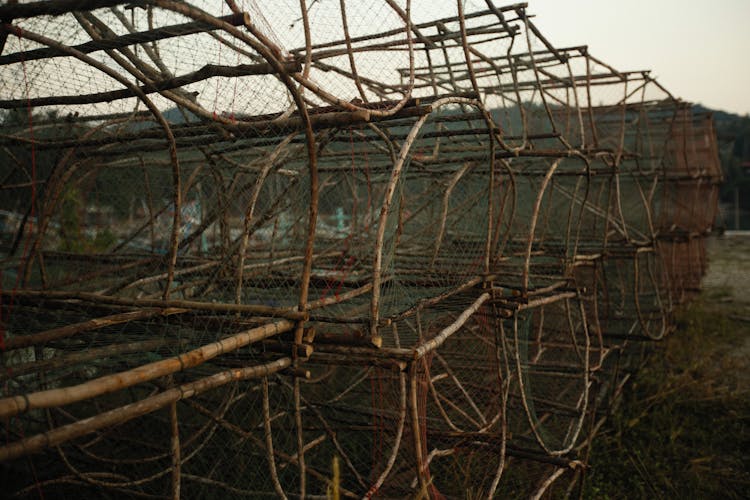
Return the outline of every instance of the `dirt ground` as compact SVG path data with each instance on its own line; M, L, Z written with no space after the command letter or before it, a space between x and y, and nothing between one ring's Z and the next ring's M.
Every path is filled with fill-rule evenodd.
M709 261L708 271L703 281L703 290L701 298L706 307L723 312L738 330L735 335L728 335L729 342L723 345L719 342L715 347L726 356L744 362L744 367L738 375L745 379L743 389L750 390L750 332L750 230L739 232L729 232L722 236L709 239L707 246Z
M742 232L728 232L721 236L709 238L707 242L709 261L709 268L703 282L704 292L709 295L725 293L739 306L744 306L745 312L750 311L750 256L750 231Z

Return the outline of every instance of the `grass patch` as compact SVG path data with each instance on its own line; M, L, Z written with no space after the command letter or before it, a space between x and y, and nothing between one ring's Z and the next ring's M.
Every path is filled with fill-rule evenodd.
M750 357L750 322L731 319L738 305L731 302L697 300L678 314L678 330L664 342L653 345L647 361L625 393L619 409L593 444L590 465L583 491L585 498L746 498L750 487L750 410L748 361Z

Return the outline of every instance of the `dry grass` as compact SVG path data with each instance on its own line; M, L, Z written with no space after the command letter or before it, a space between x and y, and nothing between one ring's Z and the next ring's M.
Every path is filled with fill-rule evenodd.
M709 246L712 265L700 298L678 313L678 331L665 342L651 347L650 358L623 397L622 405L604 432L594 441L589 472L584 489L585 498L746 498L750 487L750 304L750 297L745 293L750 277L750 238L713 240Z

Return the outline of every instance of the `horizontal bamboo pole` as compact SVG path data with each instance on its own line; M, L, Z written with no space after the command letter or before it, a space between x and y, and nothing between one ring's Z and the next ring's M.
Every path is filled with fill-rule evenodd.
M296 344L289 342L285 342L278 340L268 340L258 343L257 347L261 351L286 354L292 353L299 358L309 358L314 350L313 346L306 343Z
M407 100L402 109L407 108L416 108L433 103L438 100L447 97L460 97L470 99L479 99L478 93L471 91L464 92L455 92L445 96L433 96L413 97ZM365 103L360 103L356 106L361 110L373 110L373 111L389 109L399 104L400 100L382 100ZM284 113L259 114L261 115L240 113L235 115L238 121L263 121L277 119ZM336 105L324 105L308 109L311 117L321 114L324 114L341 111L341 107ZM392 117L380 117L387 119L390 124ZM299 112L295 112L290 116L296 116Z
M149 340L121 343L98 348L90 348L80 351L24 363L6 365L0 376L0 382L34 372L47 374L49 371L65 367L70 367L77 364L95 360L99 361L105 358L133 353L142 353L156 350L167 345L174 345L181 342L175 339L159 338Z
M388 38L402 33L407 29L416 29L431 28L441 23L454 23L458 21L458 17L454 16L450 16L425 22L418 24L413 24L410 28L406 27L393 29L388 31L356 37L351 37L348 41L353 44L365 42L380 38ZM338 46L347 44L347 40L337 40L311 45L312 50ZM518 8L523 8L527 6L527 2L523 2L495 8L494 10L498 12L506 12L515 10ZM471 19L490 15L494 15L494 11L489 9L465 14L465 19ZM308 49L305 47L290 49L290 53L303 53Z
M196 71L176 77L152 82L140 86L140 90L145 94L149 94L177 88L215 77L221 77L234 78L244 76L272 74L277 72L269 63L260 63L258 64L243 64L231 66L208 64ZM84 94L42 97L27 99L0 100L0 108L5 109L19 108L26 106L32 106L86 104L105 102L133 97L138 94L132 89L121 89L112 91ZM282 64L286 72L294 72L302 70L299 63L288 62Z
M353 366L357 367L370 366L392 369L398 372L405 371L408 365L408 361L400 360L362 356L358 356L350 354L343 354L325 353L317 351L312 354L310 361L313 363L317 363L328 366L332 365L337 366Z
M575 298L578 294L575 292L564 292L552 296L544 297L535 300L531 300L526 304L522 304L519 309L520 310L531 309L554 303L566 299Z
M157 28L151 30L123 35L113 39L93 40L85 43L69 47L85 54L102 50L109 50L122 48L130 45L146 43L180 36L184 36L214 30L215 26L198 21L194 21L182 24ZM69 53L53 47L47 47L0 56L0 65L4 65L23 61L28 62L34 60L69 56ZM227 16L220 17L219 20L237 26L244 25L249 15L245 14L231 14Z
M315 336L315 342L318 343L334 344L339 345L348 345L370 347L381 347L383 338L379 336L375 337L371 337L362 331L357 330L348 332L335 334L325 332L319 333Z
M165 279L168 277L168 273L160 273L160 274L143 277L129 283L112 288L109 289L119 291L160 281ZM209 262L190 267L179 269L173 273L173 277L196 273L207 270L219 265L219 262L215 261Z
M323 298L308 302L307 306L307 310L320 308L340 303L365 294L372 290L372 283L367 283L361 287L339 294Z
M5 291L0 292L3 295L23 298L42 299L76 300L98 304L104 304L134 307L165 308L174 308L231 313L241 313L267 317L276 317L294 320L307 320L307 313L269 306L245 304L214 303L184 300L137 299L108 296L93 293L83 292L51 291L18 290L13 292Z
M41 451L45 448L56 446L101 429L121 424L140 416L150 413L178 401L192 397L208 390L216 388L231 382L270 375L291 366L291 358L286 357L263 365L228 370L176 387L134 403L127 405L66 425L0 447L0 462L10 460Z
M109 393L200 365L222 354L234 351L247 345L292 329L296 325L286 319L242 332L171 358L151 363L123 372L103 376L75 386L53 389L0 399L0 418L8 418L38 408L48 408L69 404Z
M317 63L322 60L333 58L351 53L368 52L383 52L391 50L406 50L409 42L406 37L375 42L376 39L396 34L397 30L368 35L370 43L366 45L361 45L350 47L341 47L324 50L315 50L311 57L313 62ZM414 42L423 44L421 48L415 45L415 49L437 49L437 43L443 44L447 41L456 41L462 39L461 31L439 30L437 34L419 37ZM480 27L467 29L468 36L499 35L496 39L505 39L516 35L520 30L519 26L507 26L511 29L507 33L504 29L491 26ZM444 24L439 21L434 21L430 23L438 27ZM411 28L417 33L416 26L412 24ZM292 49L293 53L303 49ZM477 17L478 13L474 13L470 16Z
M414 361L414 352L412 349L404 348L377 347L373 346L366 347L331 344L316 343L314 353L312 354L313 359L322 357L317 354L338 354L348 356L352 356L375 362L384 360L407 361Z
M186 137L178 142L178 146L189 149L202 145L215 145L221 143L260 137L274 137L304 130L302 120L298 115L282 119L277 119L245 121L237 120L230 125L226 124L209 131L203 123L175 128L175 137ZM163 151L164 143L153 141L142 143L134 142L143 138L164 138L163 132L145 129L126 136L122 134L100 139L92 140L79 144L94 147L100 147L107 144L122 143L125 138L130 138L128 144L119 148L111 148L91 149L86 151L87 156L101 158L113 157L117 158L131 154L141 154L145 152ZM352 112L339 112L311 115L310 120L314 130L368 123L372 117L369 110ZM46 149L51 144L63 143L63 141L40 143L40 148ZM417 109L423 113L429 113L428 109L421 107ZM201 135L197 137L189 135L196 131ZM76 141L66 141L65 144L72 144ZM241 149L246 150L247 146L241 145ZM226 131L231 132L234 136L229 135Z
M507 70L515 69L528 68L529 63L520 58L527 56L534 55L537 63L557 61L555 56L549 56L549 51L541 50L528 52L522 54L498 55L490 58L486 56L473 58L471 63L477 76L483 76L487 73L501 73ZM415 77L425 79L458 73L467 68L466 59L446 64L437 64L430 66L414 67ZM568 52L565 57L569 58L580 57L580 54L575 54L576 46L559 50ZM408 76L408 68L400 68L396 71L405 76ZM467 75L454 76L454 81L462 81L467 79Z
M110 7L122 4L133 4L134 2L127 0L57 0L53 2L45 0L28 3L24 3L8 2L0 6L0 19L12 19L27 18L46 15L49 16L59 15L75 11L88 11L100 8Z
M69 337L77 334L110 326L149 318L156 316L167 316L186 312L185 309L172 308L162 309L152 309L142 309L134 311L97 318L80 323L72 324L38 333L20 336L9 337L5 341L5 350L7 351L45 343L51 341Z
M235 123L222 125L221 129L211 128L202 122L175 126L173 130L178 146L191 149L204 144L216 145L221 142L232 142L256 138L272 138L292 132L303 130L301 118L297 115L282 119L272 118L261 120L252 119L244 120L237 117ZM138 132L126 133L86 140L72 139L52 141L41 141L12 136L4 136L2 144L17 142L33 143L38 149L77 148L87 148L86 155L92 158L122 157L129 154L162 151L165 145L159 142L137 143L138 139L160 139L164 137L161 131L147 128ZM337 128L361 124L413 117L429 114L433 109L429 104L405 108L390 117L372 117L370 110L345 111L311 114L310 119L314 130ZM106 148L102 147L111 144L127 144L118 148ZM254 145L240 144L241 149L246 149ZM75 95L70 99L78 99ZM28 103L23 101L24 106Z

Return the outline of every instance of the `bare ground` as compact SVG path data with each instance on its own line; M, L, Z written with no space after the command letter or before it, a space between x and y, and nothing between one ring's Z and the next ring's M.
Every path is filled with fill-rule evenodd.
M737 377L741 380L745 397L750 389L750 319L750 231L728 232L725 236L708 239L709 270L703 281L703 292L701 298L706 307L726 315L732 322L737 331L728 333L726 342L717 342L714 348L729 364L738 365Z

